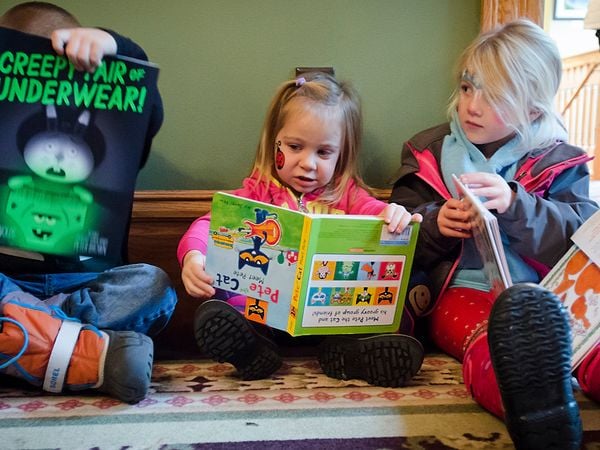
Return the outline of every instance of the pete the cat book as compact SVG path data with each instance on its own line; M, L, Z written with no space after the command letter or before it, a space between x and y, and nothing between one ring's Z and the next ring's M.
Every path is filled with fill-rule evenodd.
M291 335L314 335L393 332L399 328L419 227L419 223L411 223L401 234L388 233L387 226L381 218L374 216L312 214L291 210L217 191L213 197L208 248L206 258L206 270L214 279L214 287L246 296L244 315L249 319L287 332Z

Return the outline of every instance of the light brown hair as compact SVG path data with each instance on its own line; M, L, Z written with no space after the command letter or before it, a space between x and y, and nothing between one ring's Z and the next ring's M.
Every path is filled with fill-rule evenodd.
M342 135L340 153L332 179L320 196L320 200L326 203L334 203L342 197L348 181L352 179L360 186L366 189L366 185L359 174L358 159L362 135L362 116L360 100L354 88L347 82L339 81L325 73L315 72L303 75L303 78L288 81L279 86L268 108L256 153L253 171L260 179L267 180L271 177L277 178L274 161L276 136L283 127L290 112L299 108L306 111L318 112L318 108L336 109L335 113L339 116L342 128Z

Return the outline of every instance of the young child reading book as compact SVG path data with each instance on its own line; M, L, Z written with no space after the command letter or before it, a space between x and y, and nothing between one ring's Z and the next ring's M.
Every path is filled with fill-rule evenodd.
M402 205L385 203L371 196L358 173L357 164L361 138L361 109L358 96L349 84L322 73L314 73L284 83L279 87L268 109L251 175L243 181L243 187L234 191L236 195L296 210L315 213L377 215L383 217L390 232L400 232L412 221L420 221L420 214L409 214ZM210 218L209 214L196 220L181 239L178 249L178 257L182 267L182 279L187 292L193 297L210 300L198 306L195 318L195 335L202 352L216 360L233 364L243 379L257 379L267 377L280 368L281 359L276 346L264 334L264 330L257 330L235 307L241 308L245 301L244 297L213 288L213 279L204 270ZM418 341L409 336L392 334L356 339L348 339L343 342L325 339L321 348L324 356L321 360L324 373L340 378L362 378L371 383L392 386L403 384L417 372L423 359L423 350ZM370 355L381 351L386 357L371 365Z
M554 107L554 99L561 77L561 59L556 45L541 28L523 18L481 35L462 53L457 69L457 86L448 109L451 123L423 131L404 144L399 178L394 185L391 199L424 216L416 250L415 264L428 273L432 304L421 309L429 316L430 336L437 346L463 362L464 379L468 389L478 403L505 421L517 448L579 448L581 425L578 408L572 392L569 326L558 298L536 284L571 246L570 235L599 208L589 197L588 156L580 149L567 144L565 129ZM480 258L473 243L469 213L458 198L452 178L453 173L458 176L497 218L513 286L496 298L491 295ZM586 386L595 385L588 393L599 399L600 356L595 352L589 356L593 361L577 373L578 379L587 379Z
M53 393L93 388L130 403L141 401L148 391L153 361L153 336L167 324L176 304L175 292L166 273L159 268L146 264L126 264L128 225L136 176L148 157L151 143L163 120L162 102L155 83L149 83L145 113L135 112L135 119L144 124L133 134L130 130L120 141L113 122L104 129L107 145L102 148L103 165L97 164L99 152L86 140L93 127L88 118L110 113L73 104L46 105L7 100L2 103L3 112L3 130L15 130L25 108L48 112L48 129L44 128L19 149L12 143L20 140L20 135L3 136L2 197L30 200L36 206L27 205L23 208L34 212L19 217L18 225L7 226L7 214L1 214L2 230L15 229L28 236L27 245L37 237L36 248L21 246L3 240L0 249L0 372L22 378ZM32 72L22 77L24 84L37 73L50 74L50 60L71 70L63 56L77 69L95 72L105 56L119 54L147 62L146 53L134 42L115 33L95 28L82 28L75 17L60 7L46 2L25 2L10 8L0 18L0 40L9 56L19 52L20 64L30 59ZM83 219L84 213L73 207L76 196L70 192L80 192L87 213L95 222L109 221L114 253L78 254L79 247L72 244L67 252L57 251L59 227L72 220L93 230L92 235L105 239L98 226ZM74 124L64 118L74 111L88 119ZM80 184L93 171L93 186ZM120 191L102 190L103 182ZM125 123L127 114L120 114L117 121ZM15 198L5 193L14 187ZM2 81L9 84L11 76L4 76ZM73 78L85 75L72 71ZM50 99L54 88L45 91ZM50 85L64 80L50 79ZM22 162L30 157L31 166ZM33 127L21 126L29 132ZM26 119L24 125L34 122Z

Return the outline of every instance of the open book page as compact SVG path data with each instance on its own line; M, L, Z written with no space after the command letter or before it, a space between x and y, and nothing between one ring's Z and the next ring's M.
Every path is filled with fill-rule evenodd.
M600 211L598 211L582 225L580 227L573 235L570 239L598 266L600 266Z
M600 241L597 236L600 229L600 210L584 223L572 237L575 244L571 248L540 283L544 287L555 292L563 303L568 314L572 332L573 346L573 357L572 364L574 369L582 360L600 341L600 269L597 262L600 251Z
M512 282L503 248L499 229L496 217L484 206L477 196L453 174L453 180L460 198L464 201L468 208L472 225L473 238L484 265L484 270L488 278L492 292L495 298L507 288L511 286Z

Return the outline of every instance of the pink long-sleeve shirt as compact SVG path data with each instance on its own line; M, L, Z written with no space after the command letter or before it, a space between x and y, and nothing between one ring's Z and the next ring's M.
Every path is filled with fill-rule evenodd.
M299 200L291 190L274 179L258 181L256 177L252 176L244 179L242 187L232 192L233 194L250 199L288 208L292 210L300 210L300 201L309 213L333 214L379 215L388 204L373 197L364 189L358 186L354 180L350 180L340 201L332 205L326 205L316 200L321 191L306 193ZM181 266L186 254L192 250L197 250L204 254L206 253L209 232L210 212L194 221L180 240L177 251L177 256Z

